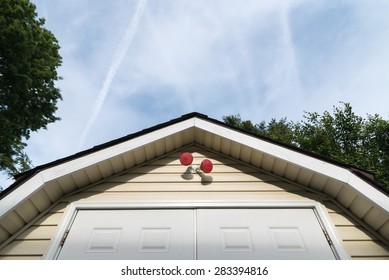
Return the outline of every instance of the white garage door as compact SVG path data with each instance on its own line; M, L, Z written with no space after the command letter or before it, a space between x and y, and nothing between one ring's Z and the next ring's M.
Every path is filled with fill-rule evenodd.
M79 210L68 235L68 236L60 253L58 259L170 259L194 259L194 210Z
M159 209L157 210L79 210L72 224L66 240L59 254L57 259L336 259L319 223L313 209L187 209L167 210Z

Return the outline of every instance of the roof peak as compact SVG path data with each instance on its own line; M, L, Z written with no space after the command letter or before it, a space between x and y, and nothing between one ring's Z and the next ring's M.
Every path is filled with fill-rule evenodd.
M199 112L194 111L194 112L189 113L182 115L181 114L181 118L189 118L196 117L205 118L209 118L208 116Z

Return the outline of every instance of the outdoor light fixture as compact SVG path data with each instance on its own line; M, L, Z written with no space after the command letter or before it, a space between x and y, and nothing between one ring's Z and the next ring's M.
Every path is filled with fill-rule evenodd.
M189 173L193 174L197 173L200 174L201 172L205 173L209 173L211 172L213 168L213 164L212 163L209 159L205 159L201 162L200 167L198 167L191 165L193 161L193 156L189 152L185 152L180 155L180 163L185 166L188 166L187 171Z
M193 157L190 153L186 152L185 152L183 153L182 153L180 157L180 161L182 165L186 166L190 165L193 161Z
M211 161L207 159L205 159L201 162L200 167L200 169L205 173L210 173L212 171L213 167L213 165Z

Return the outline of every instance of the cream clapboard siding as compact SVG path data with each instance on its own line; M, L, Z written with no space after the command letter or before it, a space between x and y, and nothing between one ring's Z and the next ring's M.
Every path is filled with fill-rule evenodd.
M389 259L389 249L361 226L357 221L350 218L328 198L308 191L301 187L226 157L194 146L187 149L195 156L194 164L199 164L203 158L210 158L214 164L214 169L212 173L201 177L197 174L189 175L184 172L186 168L179 163L179 152L151 162L144 166L136 168L118 176L113 177L99 184L88 187L73 195L66 197L58 204L0 251L0 259L41 259L56 231L67 205L72 202L79 201L136 201L140 200L157 201L180 200L184 201L203 200L221 201L226 200L295 200L314 199L325 205L348 254L355 259Z

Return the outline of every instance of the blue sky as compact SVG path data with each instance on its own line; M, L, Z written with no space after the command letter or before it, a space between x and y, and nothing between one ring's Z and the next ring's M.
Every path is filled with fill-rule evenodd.
M294 121L302 119L304 111L321 113L342 101L350 102L356 113L362 116L378 113L387 120L389 116L389 16L389 1L381 0L318 0L262 1L202 0L196 1L160 0L31 0L37 7L38 16L46 18L46 28L53 32L60 44L64 64L58 70L63 79L57 83L63 95L57 114L61 120L33 134L28 141L27 151L35 166L52 161L105 142L169 120L193 111L200 112L221 120L224 115L237 114L256 123L284 117ZM0 185L5 186L12 182L1 176Z

